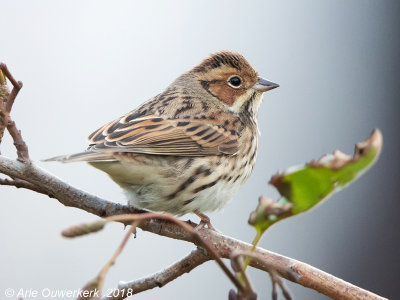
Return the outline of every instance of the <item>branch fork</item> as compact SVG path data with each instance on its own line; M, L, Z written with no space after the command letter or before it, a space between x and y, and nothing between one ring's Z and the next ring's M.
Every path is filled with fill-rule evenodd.
M9 71L7 67L4 63L0 63L0 145L6 128L12 137L17 151L18 160L22 162L29 163L29 157L28 148L26 144L22 138L21 131L18 130L15 123L11 118L10 115L15 99L23 85L21 81L17 82ZM6 78L12 83L13 87L10 94L6 82Z

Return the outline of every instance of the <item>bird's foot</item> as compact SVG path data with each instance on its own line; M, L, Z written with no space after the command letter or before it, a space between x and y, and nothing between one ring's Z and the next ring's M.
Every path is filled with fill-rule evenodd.
M199 230L207 226L207 228L214 231L218 233L221 233L221 231L220 231L213 226L212 225L210 221L210 218L206 215L197 210L193 212L201 219L200 223L196 226L195 230Z

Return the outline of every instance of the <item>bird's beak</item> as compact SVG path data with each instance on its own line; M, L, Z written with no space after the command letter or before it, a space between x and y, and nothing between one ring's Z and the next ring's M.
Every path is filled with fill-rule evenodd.
M273 89L279 87L279 85L270 81L268 81L260 77L259 77L257 82L253 87L256 91L265 92Z

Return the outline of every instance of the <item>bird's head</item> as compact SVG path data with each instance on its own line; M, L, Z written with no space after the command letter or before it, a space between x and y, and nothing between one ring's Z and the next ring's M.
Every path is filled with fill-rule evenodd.
M211 55L190 71L195 77L206 91L218 100L225 104L229 110L235 113L240 113L246 111L256 117L263 93L279 86L278 84L262 79L245 58L240 54L228 51L223 51Z

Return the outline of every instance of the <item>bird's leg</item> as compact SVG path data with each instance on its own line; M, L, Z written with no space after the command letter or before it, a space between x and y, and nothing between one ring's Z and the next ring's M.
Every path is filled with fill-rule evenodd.
M216 229L216 228L211 225L210 218L206 215L197 210L194 211L194 212L201 220L199 224L196 228L197 229L201 229L205 226L207 226L209 229L219 233L220 231Z

